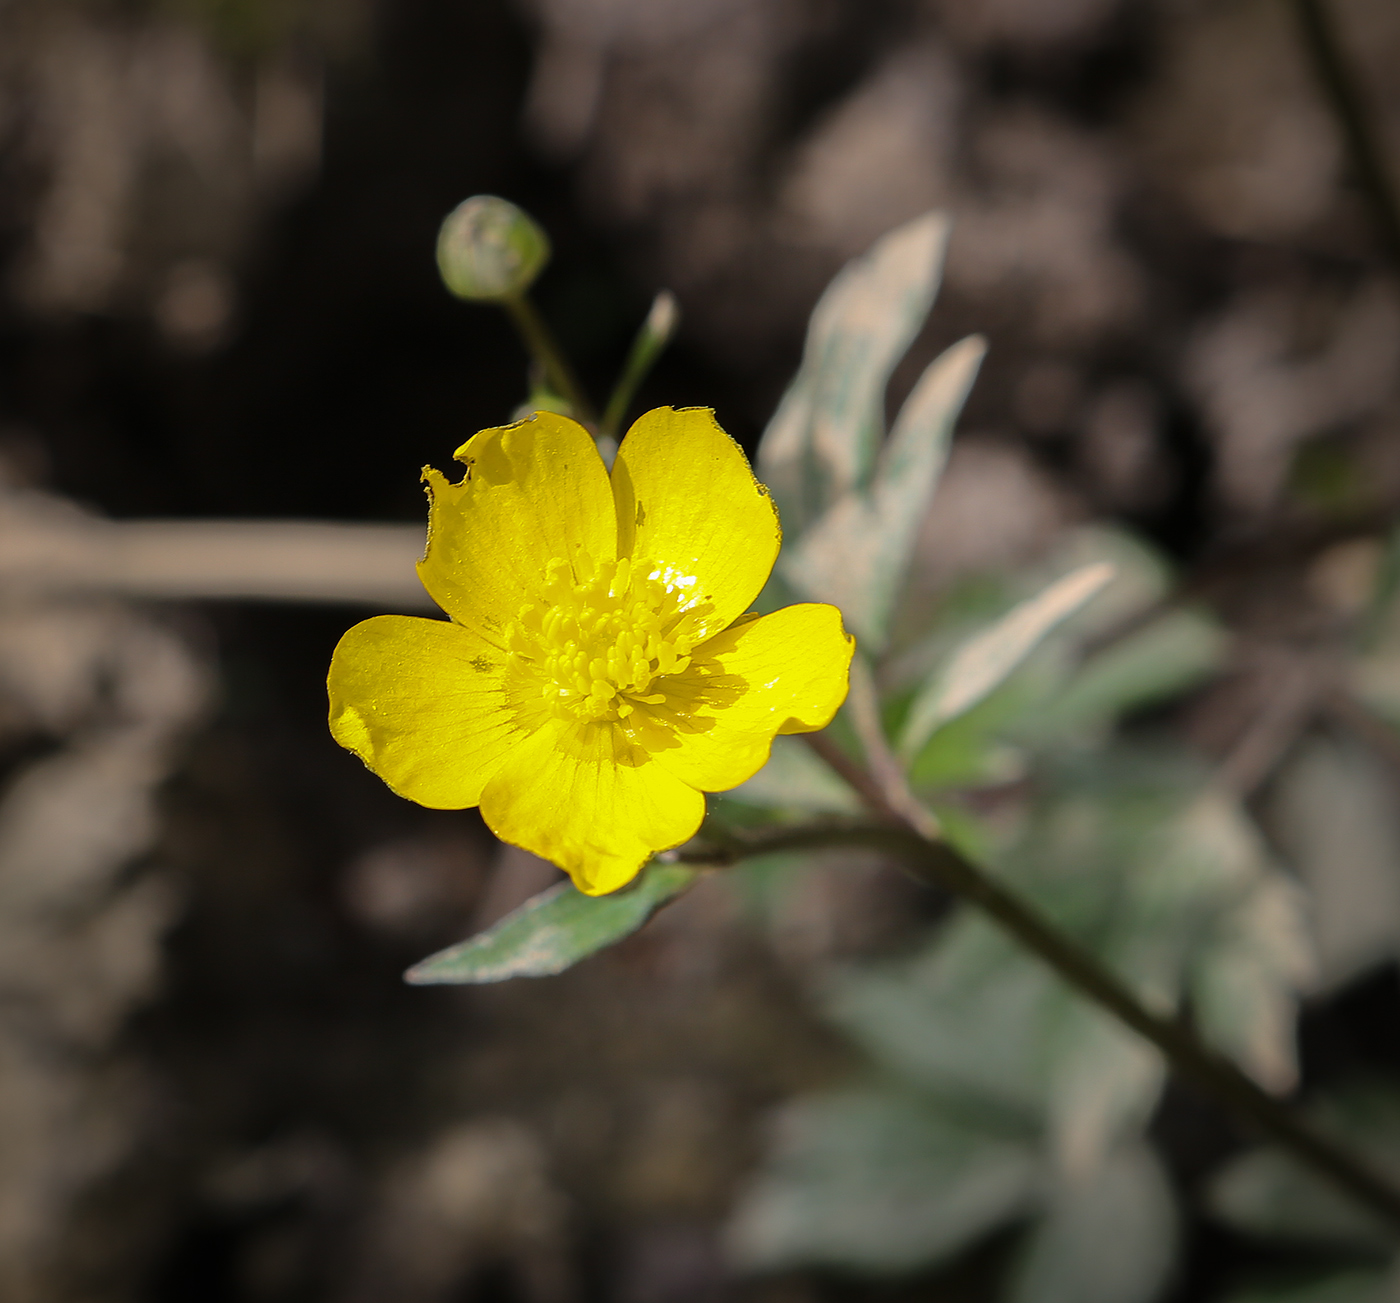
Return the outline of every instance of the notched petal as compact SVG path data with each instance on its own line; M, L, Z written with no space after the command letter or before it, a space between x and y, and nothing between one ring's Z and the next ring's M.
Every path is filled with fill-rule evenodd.
M524 605L539 598L551 560L574 562L585 552L597 563L616 555L616 521L607 472L587 431L575 422L552 413L538 413L527 421L481 431L454 454L467 470L458 483L427 467L423 475L430 502L427 549L417 571L431 596L458 622L500 645L504 632Z

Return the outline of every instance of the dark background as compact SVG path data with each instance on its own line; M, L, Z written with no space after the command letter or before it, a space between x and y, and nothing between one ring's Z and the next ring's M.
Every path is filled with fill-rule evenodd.
M0 17L0 438L9 492L51 491L109 515L421 520L418 472L523 400L525 356L501 316L447 296L432 262L437 224L467 194L501 193L530 210L555 243L536 297L594 395L602 398L656 289L676 290L685 322L638 404L705 404L751 450L799 357L805 317L830 274L882 232L934 205L957 217L944 294L890 393L897 401L936 349L975 329L992 344L939 503L975 491L978 517L926 542L945 573L1034 556L1066 522L1107 515L1138 527L1188 569L1319 526L1388 512L1400 489L1400 301L1365 199L1286 7L1266 0L537 0L429 0L140 4L10 1ZM330 742L323 724L323 667L354 610L248 604L154 610L219 685L181 734L159 786L160 827L85 907L94 918L143 877L169 885L164 911L120 935L133 972L99 1030L65 1039L44 1021L81 973L12 998L4 1124L37 1147L0 1179L0 1297L30 1300L606 1300L986 1298L1002 1245L937 1280L876 1286L815 1276L738 1282L724 1268L717 1233L776 1100L844 1071L847 1052L804 1011L800 985L812 962L893 945L920 906L900 883L813 898L821 923L775 944L721 891L699 891L636 938L562 978L467 993L402 987L402 967L501 913L548 878L495 845L473 814L433 814L399 801ZM1309 1015L1303 1040L1311 1072L1393 1061L1395 993L1390 972ZM1382 144L1396 154L1400 23L1388 0L1347 0L1335 6ZM1208 1108L1173 1096L1161 1122L1184 1179L1236 1140ZM33 725L18 707L3 729L7 785L68 742L71 730ZM1250 1250L1200 1227L1176 1296L1200 1297ZM1287 604L1288 578L1250 573L1252 600Z

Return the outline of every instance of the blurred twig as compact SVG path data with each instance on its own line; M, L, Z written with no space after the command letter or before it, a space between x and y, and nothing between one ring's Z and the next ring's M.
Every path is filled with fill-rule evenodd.
M1183 1020L1152 1012L1111 972L948 843L924 837L903 821L896 823L825 823L745 832L731 831L720 844L697 844L674 853L677 859L688 863L727 864L773 852L855 846L882 851L903 860L918 877L978 906L1075 989L1112 1013L1160 1050L1174 1069L1400 1230L1400 1189L1261 1088L1230 1060L1206 1046Z
M422 526L364 525L285 521L195 521L161 520L114 522L95 517L44 494L14 494L0 500L0 597L80 593L163 599L256 599L366 604L403 611L433 609L414 569L425 543Z
M1369 204L1378 233L1393 264L1400 271L1400 195L1393 183L1362 87L1344 51L1332 13L1324 0L1292 0L1303 40L1314 73L1343 134L1351 162Z
M1301 656L1282 655L1261 677L1263 699L1260 707L1217 770L1217 781L1241 799L1246 799L1260 788L1290 751L1315 715L1323 688L1323 680L1317 666Z

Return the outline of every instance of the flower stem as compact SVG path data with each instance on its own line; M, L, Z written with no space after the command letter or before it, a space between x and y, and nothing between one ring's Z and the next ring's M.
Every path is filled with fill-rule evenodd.
M679 312L676 300L669 290L662 290L655 298L647 317L636 336L622 372L606 407L600 427L600 437L616 439L638 388L673 335L679 318Z
M915 876L976 905L1071 986L1114 1015L1156 1047L1179 1074L1226 1105L1230 1110L1400 1230L1400 1188L1264 1090L1227 1058L1207 1046L1181 1018L1160 1015L1147 1008L1117 976L949 844L924 837L902 821L898 823L829 823L784 827L756 832L732 832L672 854L684 862L721 865L773 852L853 846L884 851L906 862Z
M550 387L570 404L573 416L582 424L596 431L597 421L590 404L574 376L563 353L544 320L528 297L524 293L499 300L510 317L533 360L537 363Z
M1292 0L1304 44L1315 75L1342 132L1356 177L1366 195L1380 239L1396 268L1400 270L1400 197L1385 162L1384 154L1359 82L1342 46L1335 21L1324 0Z

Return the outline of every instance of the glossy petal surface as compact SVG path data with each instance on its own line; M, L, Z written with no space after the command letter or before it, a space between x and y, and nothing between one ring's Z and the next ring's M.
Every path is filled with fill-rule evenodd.
M328 678L331 733L340 744L353 752L397 793L430 808L454 809L477 805L484 786L524 734L519 710L512 709L506 692L503 654L465 628L449 622L401 616L379 616L356 625L342 637L334 653Z
M559 558L574 564L583 552L595 563L614 559L616 543L615 515L606 470L588 433L574 421L543 411L523 423L480 431L453 455L467 467L464 479L455 485L434 469L423 472L431 497L427 551L417 570L426 589L451 617L496 645L502 646L503 632L525 603L538 599L549 561Z
M854 640L844 632L839 611L827 605L805 603L742 622L714 637L697 651L692 669L668 681L669 692L678 700L688 700L691 729L677 729L672 746L653 750L656 762L689 785L705 791L724 791L748 779L766 762L775 734L814 731L827 725L846 696Z
M750 777L766 761L774 734L823 728L845 696L852 644L833 606L800 605L764 617L743 616L772 569L780 541L776 510L739 449L704 409L658 409L637 421L620 448L611 483L587 431L570 420L548 413L478 434L457 452L467 471L458 485L432 470L424 472L432 497L428 549L418 573L452 622L389 616L364 622L346 633L335 653L328 682L332 733L400 794L432 808L478 805L496 835L560 864L586 894L602 894L626 885L651 855L689 839L705 817L704 790L726 790Z
M643 749L629 742L616 726L551 720L512 751L481 795L482 818L500 838L538 854L568 871L580 891L594 895L613 891L630 881L653 852L680 844L698 831L706 807L702 794L654 762Z
M719 632L749 608L765 583L777 557L781 536L776 509L766 489L756 480L739 445L718 426L709 408L656 409L639 418L623 440L611 476L617 508L619 554L651 559L671 575L695 580L697 595L714 606L705 618L705 633Z

